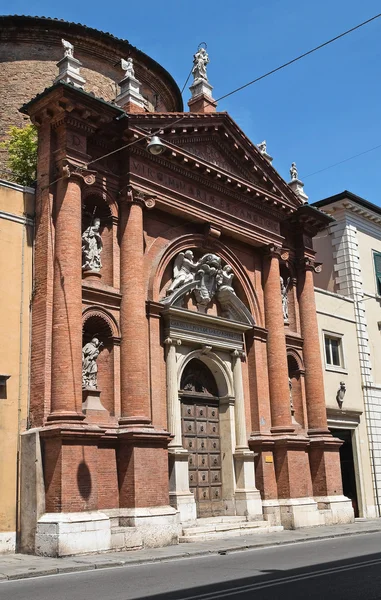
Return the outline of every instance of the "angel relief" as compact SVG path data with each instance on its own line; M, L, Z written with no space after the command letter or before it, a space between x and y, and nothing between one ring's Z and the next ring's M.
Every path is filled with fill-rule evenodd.
M189 249L184 252L179 253L174 262L173 275L173 281L167 289L165 303L170 303L172 299L176 294L180 297L187 292L193 292L199 312L205 313L208 305L216 295L217 299L220 299L220 295L224 297L227 295L235 294L232 284L234 275L232 269L229 265L222 266L221 258L215 254L211 253L204 254L198 261L195 261L193 252Z

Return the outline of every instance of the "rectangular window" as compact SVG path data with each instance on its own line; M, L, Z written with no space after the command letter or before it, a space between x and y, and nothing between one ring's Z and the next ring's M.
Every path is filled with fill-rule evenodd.
M342 341L340 337L336 337L329 335L325 334L324 338L325 346L326 364L331 366L344 367L341 341Z
M375 251L373 255L374 259L375 272L376 280L376 293L381 296L381 253Z

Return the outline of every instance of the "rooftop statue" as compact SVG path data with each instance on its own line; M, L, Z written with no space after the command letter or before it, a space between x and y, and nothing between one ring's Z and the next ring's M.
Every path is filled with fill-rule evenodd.
M75 46L68 41L63 39L61 41L64 48L64 54L65 58L66 56L73 57L74 47Z
M265 139L264 141L263 141L257 145L257 147L261 154L266 154L267 152L267 143Z
M291 180L294 181L294 180L298 180L298 172L295 161L293 162L290 169Z
M193 58L193 64L192 73L194 78L194 82L201 79L208 81L206 66L209 62L209 58L205 48L200 48L195 54Z
M130 77L135 78L135 75L133 63L133 59L130 57L126 60L122 58L121 61L121 65L122 69L125 71L125 77Z

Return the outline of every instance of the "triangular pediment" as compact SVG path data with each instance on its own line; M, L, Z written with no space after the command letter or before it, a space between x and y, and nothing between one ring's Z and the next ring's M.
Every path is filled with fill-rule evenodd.
M242 165L239 160L235 160L228 152L226 148L217 140L212 135L207 136L200 136L194 137L190 136L189 139L178 140L174 141L176 145L180 145L184 150L213 165L221 168L231 174L249 180L256 179L259 184L259 177L257 177Z
M188 113L178 114L158 113L144 116L137 115L133 117L137 126L149 127L153 129L161 127L160 133L167 143L192 157L196 157L206 165L210 165L214 169L220 169L222 173L229 174L244 182L248 182L267 194L279 200L279 209L282 201L294 210L303 204L301 200L293 191L272 165L262 154L227 113L216 113L204 114Z

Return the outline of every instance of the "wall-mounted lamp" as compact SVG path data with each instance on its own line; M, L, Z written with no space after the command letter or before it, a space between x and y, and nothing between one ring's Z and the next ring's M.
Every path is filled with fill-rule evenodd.
M163 153L165 149L165 145L163 144L158 136L154 135L153 135L147 147L147 150L153 155L159 155Z

